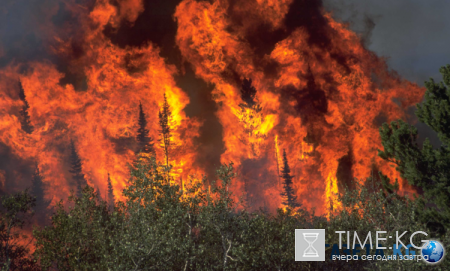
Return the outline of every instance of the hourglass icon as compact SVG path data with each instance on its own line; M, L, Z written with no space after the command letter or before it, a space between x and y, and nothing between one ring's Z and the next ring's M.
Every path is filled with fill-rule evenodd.
M303 234L302 232L304 239L309 245L303 254L303 257L319 257L319 255L317 251L313 246L313 244L318 238L319 233L310 233L304 232Z

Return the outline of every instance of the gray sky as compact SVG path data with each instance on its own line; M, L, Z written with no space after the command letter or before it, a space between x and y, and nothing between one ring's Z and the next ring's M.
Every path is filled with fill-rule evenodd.
M390 68L397 71L403 77L420 85L431 77L441 81L441 77L438 70L442 66L450 63L450 0L323 0L326 8L333 11L333 17L349 22L352 29L360 33L367 33L370 28L366 22L368 17L374 24L370 36L368 48L381 56L389 58L388 63Z

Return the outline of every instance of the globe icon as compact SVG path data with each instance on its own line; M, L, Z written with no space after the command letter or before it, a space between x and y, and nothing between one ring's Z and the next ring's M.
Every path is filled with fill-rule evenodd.
M421 250L422 256L423 256L425 261L432 264L437 263L442 260L442 259L444 255L444 248L442 244L440 242L436 241L429 241L429 242L426 247ZM425 256L427 256L427 259L425 259Z

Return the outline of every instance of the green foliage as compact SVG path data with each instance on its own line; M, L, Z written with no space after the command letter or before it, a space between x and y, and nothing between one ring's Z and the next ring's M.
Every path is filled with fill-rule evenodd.
M189 236L189 221L190 217L189 202L182 201L182 192L177 185L171 185L172 181L166 173L167 169L159 166L153 158L149 164L139 164L131 170L131 178L129 186L124 191L125 200L124 205L126 225L116 232L117 241L115 249L120 254L115 264L119 270L171 270L178 266L184 266L189 259L189 251L192 245Z
M34 231L37 240L35 256L39 259L44 270L54 267L63 270L252 270L256 268L269 269L289 269L295 267L293 242L295 228L311 227L314 218L305 212L294 213L291 209L283 211L272 217L265 213L249 214L236 203L229 188L235 176L233 164L224 165L217 171L218 181L211 181L212 187L207 189L201 184L207 180L199 181L193 177L184 191L169 177L170 168L158 164L154 158L130 167L131 175L127 188L123 191L124 201L118 202L114 211L110 211L104 202L99 201L93 188L85 187L81 198L71 197L75 205L66 211L61 202L52 218L52 226Z
M109 262L107 256L112 254L114 248L112 238L120 220L117 215L111 215L108 211L106 203L98 200L97 194L92 187L87 186L82 190L82 195L79 199L73 195L68 199L75 204L66 211L62 203L58 204L56 212L52 218L52 225L41 229L34 229L34 235L37 241L35 255L40 260L41 266L45 270L55 266L59 270L108 270Z
M401 234L405 231L409 232L402 237L406 244L413 232L418 231L423 231L427 228L420 218L420 213L423 207L421 201L398 196L396 193L386 193L386 191L380 188L380 184L374 184L373 179L367 179L365 187L355 183L356 190L347 190L338 198L342 203L343 209L337 213L331 215L326 229L327 235L327 243L331 243L336 240L335 231L343 230L352 232L356 230L360 238L365 238L369 231L373 234L376 231L386 231L388 236L396 236L396 230ZM430 266L422 262L398 260L384 261L366 261L360 260L347 262L343 261L331 261L327 263L325 269L332 270L354 270L358 269L371 270L428 270ZM448 251L450 242L450 235L437 235L432 233L425 239L440 240ZM387 247L393 247L395 243L395 238L388 239L380 245ZM450 263L450 259L445 259L443 263L434 268L438 270L446 270L446 266ZM415 236L414 241L416 244L420 244L420 239ZM332 248L327 248L327 258L330 255ZM403 255L406 255L404 249L401 248ZM372 254L376 251L374 247ZM388 253L393 250L387 250Z
M427 89L423 103L417 106L417 115L420 121L425 123L437 132L439 138L442 144L438 149L434 149L428 139L426 139L421 149L416 142L418 133L416 128L400 120L394 121L389 125L385 123L380 129L380 133L384 150L379 152L380 157L396 164L396 169L400 172L401 176L411 184L419 188L423 191L424 199L427 204L422 216L425 222L429 223L429 226L440 224L439 228L450 227L450 129L449 121L450 113L450 65L440 69L444 79L444 83L437 84L432 79L425 83Z
M23 234L23 229L28 218L33 214L32 209L35 205L35 198L30 195L27 191L3 197L1 198L0 213L0 267L2 271L17 270L39 270L35 261L29 257L29 250L26 244L24 244L27 239L27 236Z
M444 81L438 84L432 79L425 83L427 90L423 104L417 106L417 115L419 120L431 127L435 131L437 132L438 136L443 144L443 147L447 149L450 147L450 65L441 67L440 72L442 74Z
M277 213L273 215L261 211L251 214L243 213L241 220L240 243L233 251L237 260L232 269L241 270L316 270L318 267L318 263L294 262L295 248L293 243L295 239L295 229L319 228L323 228L322 224L325 220L321 218L302 210L295 212L288 207L287 210L278 209Z

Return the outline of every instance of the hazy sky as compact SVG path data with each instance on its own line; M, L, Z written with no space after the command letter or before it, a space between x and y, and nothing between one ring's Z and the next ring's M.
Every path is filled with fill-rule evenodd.
M381 56L387 57L390 68L396 70L404 77L421 85L431 77L440 80L439 67L450 63L450 0L323 0L327 9L332 9L334 17L350 22L351 28L358 32L363 33L371 28L367 18L373 22L368 48Z

